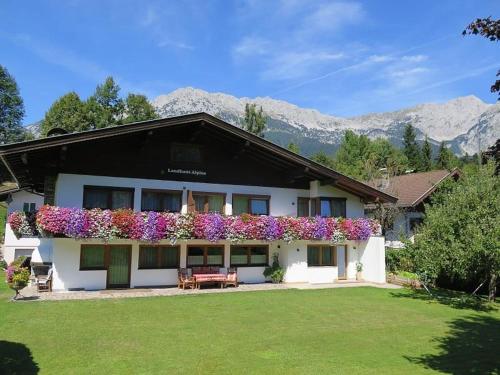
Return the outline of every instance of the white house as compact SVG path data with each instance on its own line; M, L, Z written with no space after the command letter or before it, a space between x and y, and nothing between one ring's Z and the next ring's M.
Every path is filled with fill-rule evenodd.
M356 218L364 217L364 203L377 201L396 202L395 197L352 179L204 113L201 113L57 136L0 147L0 177L16 183L21 191L11 195L9 211L38 209L42 203L62 207L114 209L127 208L137 211L202 212L219 212L226 215L314 216ZM82 239L54 237L17 238L7 223L5 242L5 257L9 261L30 251L33 261L53 263L53 290L96 289L120 287L168 286L177 284L177 269L199 265L217 265L223 270L231 266L237 267L239 280L248 283L264 282L263 269L271 263L273 254L278 253L280 262L286 271L285 282L331 283L338 279L355 279L357 262L363 263L363 279L374 282L385 282L384 238L374 235L366 240L345 240L340 243L319 240L273 241L247 240L237 243L226 240L183 239L175 242L163 239L154 244L128 239Z
M461 174L457 168L450 171L446 170L435 170L426 172L412 173L379 179L370 184L380 190L397 197L397 202L393 207L395 215L391 224L390 228L385 230L386 246L393 248L402 248L404 245L401 239L408 239L413 240L414 233L416 229L423 221L425 214L425 204L431 203L431 197L435 190L447 180L452 180L456 181ZM375 207L373 204L367 204L365 208L367 216L371 216Z

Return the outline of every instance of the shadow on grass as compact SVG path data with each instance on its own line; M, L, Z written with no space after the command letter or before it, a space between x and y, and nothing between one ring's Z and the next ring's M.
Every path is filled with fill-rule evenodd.
M439 354L429 354L418 357L406 357L409 361L440 372L455 374L500 374L500 320L487 316L473 316L468 318L463 318L453 321L450 325L451 330L448 336L434 340L438 342Z
M39 370L38 364L33 359L31 352L24 344L0 340L0 374L38 374Z
M435 302L459 309L468 309L487 312L496 310L497 308L494 303L490 303L484 300L474 296L471 296L465 293L441 289L431 289L432 296L427 293L424 288L415 290L407 289L401 291L391 293L392 297L403 298L408 298L431 302Z

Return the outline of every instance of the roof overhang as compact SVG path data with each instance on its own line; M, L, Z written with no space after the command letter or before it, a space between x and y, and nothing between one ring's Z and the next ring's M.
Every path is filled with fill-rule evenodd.
M202 126L209 124L219 130L240 138L246 145L254 145L275 158L297 165L307 173L313 175L321 182L351 193L360 197L366 202L373 202L378 201L383 203L396 202L397 198L374 188L366 184L351 178L286 149L237 127L205 113L196 113L187 115L110 127L106 128L56 136L0 146L0 158L3 169L9 173L20 188L27 187L26 182L22 179L23 167L23 162L27 159L29 154L39 150L55 148L63 148L75 143L106 139L121 135L131 134L160 128L181 126L188 123L198 123ZM21 161L14 165L13 160Z

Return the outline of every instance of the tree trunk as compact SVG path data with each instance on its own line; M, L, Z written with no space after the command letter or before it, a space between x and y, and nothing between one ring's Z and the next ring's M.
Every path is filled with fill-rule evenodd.
M496 289L497 279L497 275L498 274L494 273L490 276L489 289L488 297L489 301L494 301L496 296Z

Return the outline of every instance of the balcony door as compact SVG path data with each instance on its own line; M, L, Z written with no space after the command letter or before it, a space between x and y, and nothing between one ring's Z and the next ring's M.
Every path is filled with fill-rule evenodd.
M130 288L131 251L131 247L124 245L115 245L109 246L108 255L107 253L108 259L107 284L108 288Z

